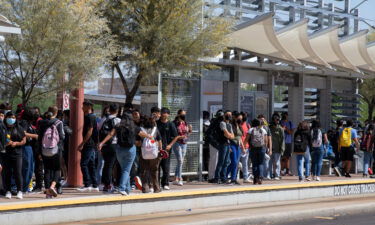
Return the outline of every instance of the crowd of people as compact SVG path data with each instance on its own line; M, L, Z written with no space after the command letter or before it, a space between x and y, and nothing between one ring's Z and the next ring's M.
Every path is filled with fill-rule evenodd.
M290 168L292 154L296 155L296 161L299 181L320 181L321 172L324 158L331 160L337 174L350 177L351 165L356 151L364 151L363 176L367 177L371 173L372 155L374 144L374 124L368 123L360 139L351 120L337 120L337 127L326 132L317 120L311 122L303 121L296 127L288 118L288 113L274 113L269 124L264 115L259 115L249 123L248 113L219 110L211 121L207 112L203 113L204 141L210 148L203 152L205 166L208 171L208 183L241 185L240 178L246 183L261 184L266 180L279 180L284 176L292 176ZM175 154L176 164L172 185L184 186L182 174L183 165L187 151L187 143L193 127L186 121L186 111L182 109L178 110L174 119L170 118L170 109L153 107L149 115L142 114L130 104L120 108L117 104L112 104L104 108L101 117L95 116L93 105L90 101L85 101L82 106L84 114L84 123L82 133L82 141L76 150L82 154L80 164L84 185L76 190L80 192L90 192L119 193L125 196L136 188L145 193L156 193L170 189L170 174L171 154ZM43 115L37 107L30 108L19 105L14 113L9 104L1 104L0 109L0 168L3 193L8 200L14 196L20 200L26 192L44 192L47 198L55 197L61 193L68 177L69 139L73 133L70 128L69 111L59 111L56 106L51 106Z

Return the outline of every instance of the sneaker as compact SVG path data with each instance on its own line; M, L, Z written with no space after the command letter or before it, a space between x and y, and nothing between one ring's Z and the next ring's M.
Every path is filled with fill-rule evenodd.
M275 177L274 180L281 180L281 177Z
M139 176L137 176L133 179L135 180L135 186L139 189L137 190L142 190L142 182Z
M224 183L231 185L232 183L232 181L230 180L228 180Z
M135 185L131 185L131 189L134 190L136 189L136 186Z
M18 191L16 197L18 199L23 199L23 193L20 191Z
M315 176L313 176L313 180L317 180L317 177Z
M316 178L316 181L320 181L320 177L318 175Z
M183 181L182 180L178 181L178 185L177 183L178 186L183 186Z
M306 176L305 181L311 181L311 178L307 177Z
M170 190L170 187L167 185L166 185L162 188L165 190Z
M299 182L303 182L303 177L299 177Z
M150 193L154 193L154 188L150 188Z
M119 193L123 196L128 196L129 194L125 191L119 191Z
M347 174L346 172L345 177L351 178L351 176L348 172Z
M363 178L367 178L368 176L368 174L363 174Z
M234 181L233 181L230 183L237 185L242 185L236 180Z
M90 191L90 187L82 187L75 189L80 192L89 192Z
M272 177L268 176L263 179L267 180L271 180L271 178Z
M249 179L245 179L244 178L243 183L251 183L253 182Z
M12 198L12 195L10 191L7 191L5 195L5 198L10 199Z
M57 193L58 194L55 188L51 188L46 190L46 194L48 194L54 197L57 197Z
M178 185L179 183L179 181L175 180L175 182L174 180L172 184L174 185Z
M100 191L99 187L89 187L89 192L99 192Z

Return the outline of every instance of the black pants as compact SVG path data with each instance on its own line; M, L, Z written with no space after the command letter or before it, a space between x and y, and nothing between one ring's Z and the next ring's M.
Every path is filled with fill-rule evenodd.
M161 160L159 170L159 178L162 170L161 186L169 186L169 182L170 166L170 157Z
M39 150L38 146L33 146L33 153L35 165L34 170L36 182L36 184L35 188L40 188L40 190L43 186L44 175L43 172L43 164L42 157Z
M13 155L11 154L6 153L5 156L4 164L4 168L5 182L5 190L7 191L11 191L11 181L12 175L14 176L17 188L17 191L22 191L23 180L22 173L22 154Z
M105 185L110 185L112 180L112 178L113 168L116 161L116 145L110 144L112 145L107 145L103 146L102 153L102 154L104 161L104 165L102 175L102 183Z
M61 166L60 162L61 152L51 157L49 157L43 156L44 168L44 173L45 171L44 177L45 189L50 188L52 182L56 182L56 183L60 181L61 171Z
M141 155L139 158L139 163L141 167L140 169L140 173L142 182L142 191L145 193L149 192L149 185L147 184L151 184L154 189L155 192L159 192L160 190L158 178L158 171L160 160L160 158L159 158L148 160L143 159Z

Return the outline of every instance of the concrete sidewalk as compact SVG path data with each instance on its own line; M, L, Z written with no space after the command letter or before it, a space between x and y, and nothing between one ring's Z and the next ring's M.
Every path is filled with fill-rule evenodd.
M323 177L321 182L298 182L296 177L286 177L281 181L271 181L267 182L263 185L221 185L202 183L189 183L183 187L173 186L171 191L163 191L162 193L142 194L138 191L128 196L122 196L118 194L104 195L100 193L79 193L72 189L66 189L65 194L58 198L52 199L44 199L44 195L29 195L23 200L2 200L0 203L0 221L4 224L46 224L114 217L131 216L155 213L170 212L182 210L212 208L213 207L229 207L250 204L255 204L269 202L303 200L318 198L331 198L335 196L348 196L353 195L362 196L371 193L375 193L375 179L363 179L358 177L349 178Z

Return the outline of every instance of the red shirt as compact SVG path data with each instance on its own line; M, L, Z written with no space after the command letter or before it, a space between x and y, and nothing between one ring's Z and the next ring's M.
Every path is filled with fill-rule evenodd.
M241 137L246 149L249 149L249 143L246 143L244 142L248 133L248 132L251 127L247 122L243 123L241 125L243 132L243 133L242 137Z

